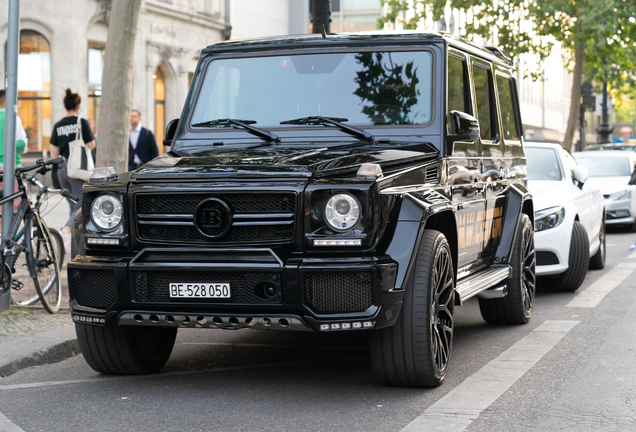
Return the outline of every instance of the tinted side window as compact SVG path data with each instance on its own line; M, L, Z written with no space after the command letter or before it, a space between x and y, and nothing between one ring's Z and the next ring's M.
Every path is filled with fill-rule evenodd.
M449 111L456 110L471 114L471 111L466 93L467 71L466 62L454 57L448 56L448 99Z
M475 88L475 93L477 109L477 115L479 122L481 139L491 141L496 135L496 127L493 127L493 121L497 118L493 113L492 99L493 89L492 79L490 71L475 64L473 68L473 72Z
M512 89L511 91L512 80L498 75L497 78L497 82L499 103L502 119L502 131L504 140L519 140L519 138L516 126L515 112L512 97Z

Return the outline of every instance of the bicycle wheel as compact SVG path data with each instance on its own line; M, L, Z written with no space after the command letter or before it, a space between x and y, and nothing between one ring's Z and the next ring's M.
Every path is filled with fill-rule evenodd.
M48 229L40 219L30 215L25 219L25 236L28 252L27 261L32 272L34 285L43 306L49 313L58 313L62 297L60 275L54 248Z
M12 285L11 300L12 304L20 306L29 306L40 300L33 280L30 276L27 260L26 242L23 234L22 239L19 243L25 250L15 248L17 256L13 257L14 261L12 266L13 270L12 279L13 277Z
M62 236L59 231L55 230L49 227L48 230L52 245L59 271L61 272L63 265L65 257L65 253L64 244Z

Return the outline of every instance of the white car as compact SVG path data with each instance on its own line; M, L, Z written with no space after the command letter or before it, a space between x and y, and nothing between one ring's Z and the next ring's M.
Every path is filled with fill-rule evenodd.
M636 153L629 151L585 151L574 155L579 164L587 167L591 181L600 188L605 198L607 224L627 225L632 231L636 230L636 186L628 184L633 173L636 162Z
M527 166L528 188L533 196L535 221L536 274L541 277L544 286L551 291L575 291L582 283L588 269L600 269L604 267L606 254L605 235L605 202L601 191L588 181L588 173L586 168L577 164L572 155L558 144L544 143L525 143Z

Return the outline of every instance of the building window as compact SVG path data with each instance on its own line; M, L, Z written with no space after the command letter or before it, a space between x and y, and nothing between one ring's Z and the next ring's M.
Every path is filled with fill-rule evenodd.
M28 150L37 151L48 150L51 131L51 102L50 98L51 78L50 45L44 36L37 32L23 29L20 33L20 44L18 62L18 113L23 123L28 139Z
M103 43L89 42L88 47L88 93L87 118L95 136L98 136L99 119L99 115L101 103L102 81L103 68L104 64L105 46Z
M154 97L155 119L155 135L160 155L163 153L163 144L165 124L165 85L162 73L158 67L153 75L154 83Z

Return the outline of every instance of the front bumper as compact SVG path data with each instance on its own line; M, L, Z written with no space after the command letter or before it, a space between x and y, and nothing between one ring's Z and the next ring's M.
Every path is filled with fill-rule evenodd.
M148 248L131 257L79 255L68 264L68 274L71 311L75 322L106 326L131 325L235 329L240 328L331 331L358 330L386 327L394 324L401 310L403 290L395 289L397 263L387 256L365 256L330 258L306 257L292 257L284 260L270 249L160 249ZM232 299L172 299L168 291L169 283L223 282L228 280L232 288ZM263 289L265 285L275 287L275 294L265 295Z
M559 226L549 229L543 231L535 232L534 236L536 256L537 256L536 275L540 276L555 275L565 272L569 266L568 262L573 223L568 217Z
M632 203L631 199L615 200L605 199L606 215L606 224L610 225L615 224L631 224L636 222L636 216L632 212Z

